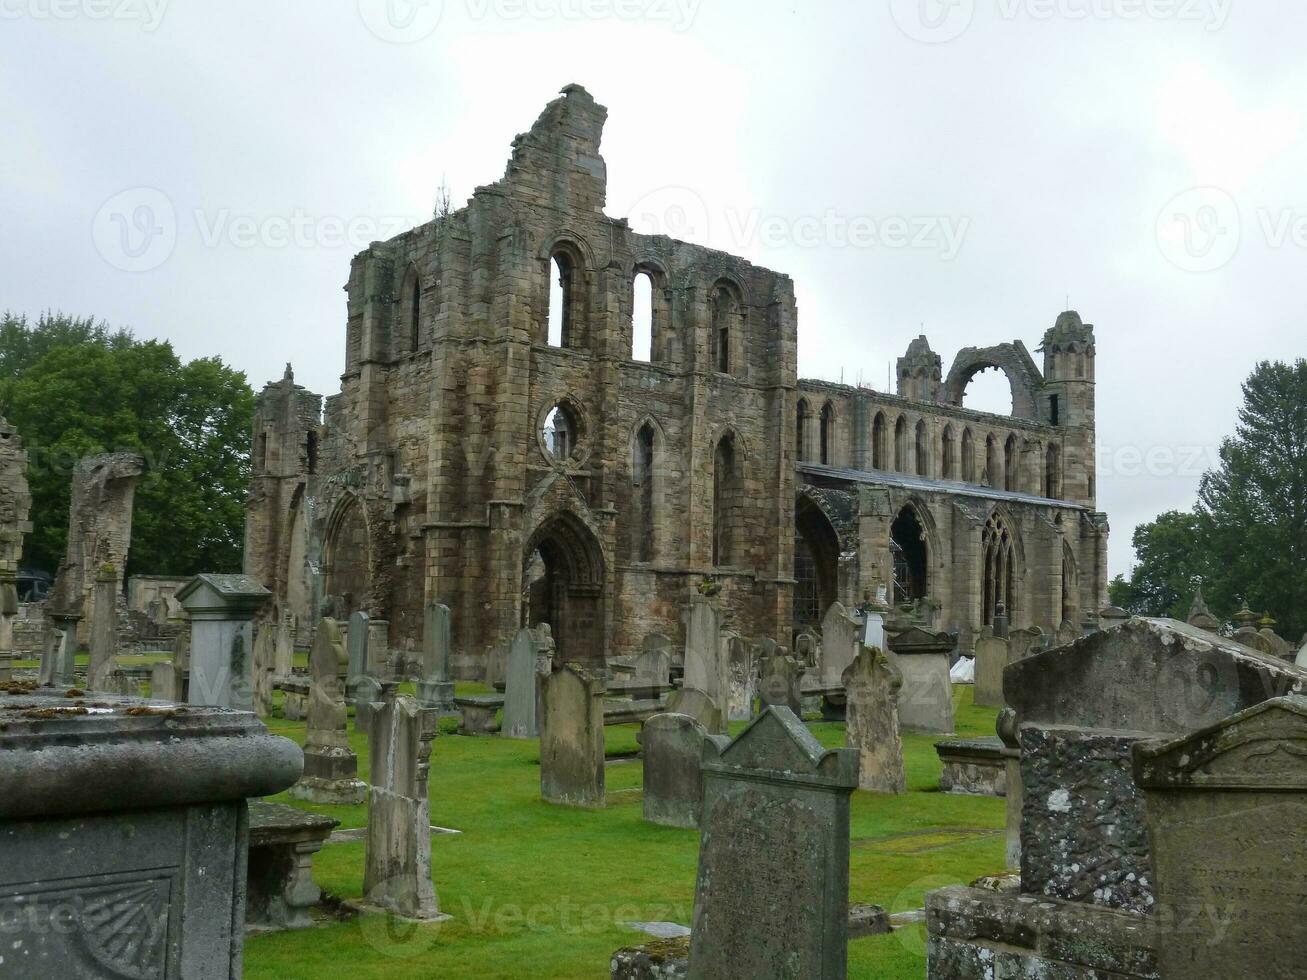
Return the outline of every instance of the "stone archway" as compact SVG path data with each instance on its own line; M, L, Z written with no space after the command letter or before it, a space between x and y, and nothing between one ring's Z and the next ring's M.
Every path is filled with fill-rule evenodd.
M944 385L944 399L946 404L962 407L967 387L979 372L996 367L1006 375L1012 391L1012 417L1035 420L1040 418L1036 396L1043 383L1043 377L1024 344L1017 342L1002 344L987 348L964 348L956 357Z
M368 610L371 590L371 556L370 537L363 506L355 496L349 494L340 501L328 526L324 565L325 595L337 598L341 604L335 611L338 618L344 619L354 611Z
M795 595L793 607L793 625L796 633L805 627L819 627L826 612L839 597L839 563L841 548L839 536L829 517L817 502L806 494L800 494L796 503L795 524Z
M574 514L563 512L545 520L530 538L524 550L522 589L522 625L549 624L557 649L556 656L562 660L598 665L605 664L606 641L603 590L605 564L601 545L592 531Z

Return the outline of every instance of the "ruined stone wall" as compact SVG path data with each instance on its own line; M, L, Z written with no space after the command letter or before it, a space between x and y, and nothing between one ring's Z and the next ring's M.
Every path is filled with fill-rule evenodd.
M27 479L27 454L16 430L0 416L0 590L7 591L13 589L11 608L0 608L0 615L15 615L17 602L16 581L18 565L21 558L24 536L33 530L29 520L31 501Z

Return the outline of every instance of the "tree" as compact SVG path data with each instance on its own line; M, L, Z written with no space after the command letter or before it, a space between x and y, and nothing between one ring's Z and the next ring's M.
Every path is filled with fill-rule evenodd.
M1307 629L1307 361L1299 359L1292 365L1281 362L1260 362L1243 386L1244 403L1239 411L1235 434L1221 443L1218 468L1205 474L1200 485L1196 515L1208 558L1220 572L1209 594L1215 606L1228 609L1245 599L1254 610L1268 610L1278 622L1277 632L1294 641Z
M241 564L243 503L249 480L248 442L255 399L244 377L215 358L182 363L167 342L137 340L127 331L114 331L92 320L45 314L31 327L25 318L6 314L0 321L0 414L16 427L29 453L33 532L26 538L23 563L52 572L65 553L72 470L79 458L104 451L137 450L145 456L148 468L137 489L128 572L183 575L201 571L238 570Z
M1137 527L1132 539L1138 561L1129 580L1117 575L1109 588L1109 601L1134 615L1185 618L1197 589L1213 573L1202 544L1197 516L1191 513L1172 511L1161 515L1154 521Z

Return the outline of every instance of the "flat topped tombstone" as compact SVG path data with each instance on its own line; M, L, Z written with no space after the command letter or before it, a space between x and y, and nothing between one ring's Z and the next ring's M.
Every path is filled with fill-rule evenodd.
M898 700L903 677L894 664L882 651L865 647L844 674L847 708L846 745L859 754L859 788L870 792L902 793L907 790L898 714Z
M347 684L352 688L362 677L371 676L369 658L369 624L370 618L365 611L356 611L350 615L345 637L347 645L348 655Z
M725 654L721 640L723 614L717 599L696 593L691 595L685 617L687 634L684 667L684 685L703 692L724 709L729 680Z
M310 910L321 899L321 891L312 878L312 857L324 844L339 821L327 816L308 812L288 805L252 800L249 805L249 850L246 885L246 926L257 929L299 929L313 926Z
M849 797L857 782L857 754L847 749L825 750L790 710L772 706L762 713L735 739L710 735L703 747L704 794L689 970L689 980L781 980L842 980L846 976L849 855Z
M191 704L211 705L251 710L254 704L253 620L272 594L252 577L236 574L206 574L197 575L177 591L175 597L191 619L189 698Z
M831 604L822 620L821 665L820 676L823 687L834 687L841 684L844 672L853 661L862 645L863 624L849 615L842 603L836 602Z
M537 639L530 629L524 628L518 631L514 638L509 652L502 733L505 737L517 739L533 738L539 736L539 723L537 715Z
M244 865L248 840L247 799L279 793L299 775L302 753L291 740L271 735L252 714L213 707L164 705L108 695L96 696L97 710L76 707L58 691L7 697L0 707L0 832L5 860L0 861L0 917L5 923L1 975L46 980L80 977L184 977L196 980L238 980L241 974L242 930L245 898Z
M1068 646L1041 652L1010 665L1005 672L1005 696L1015 711L1024 797L1021 830L1022 892L1146 913L1154 904L1152 865L1144 801L1132 771L1130 757L1134 745L1162 737L1187 735L1265 701L1307 689L1307 672L1191 626L1171 620L1135 619L1122 626L1087 636Z
M687 715L696 719L710 734L725 734L727 730L725 719L720 707L705 693L693 688L683 687L672 693L667 702L667 711Z
M689 828L698 828L702 801L702 780L700 768L704 739L708 733L700 723L690 716L667 712L655 715L646 721L639 735L643 759L643 816L646 821L666 826Z
M602 807L605 802L604 759L604 702L606 691L602 677L577 664L565 664L542 679L540 748L541 792L545 801L581 807Z
M442 918L431 878L431 836L428 793L429 764L432 742L437 735L438 711L422 707L415 699L404 694L372 705L374 719L369 750L372 783L368 798L368 819L365 858L364 893L367 903L408 919L427 921Z
M899 718L902 731L932 734L951 734L954 729L954 711L950 670L950 655L957 645L957 635L950 633L938 633L914 627L895 635L889 641L889 655L904 678L899 697Z
M453 702L454 685L450 678L450 662L452 643L451 611L447 605L433 602L426 605L425 610L422 648L419 663L418 697L425 706L436 708L443 713L451 713L456 710Z
M978 706L1000 708L1005 706L1003 698L1003 672L1010 660L1010 637L996 635L992 627L985 626L975 641L974 703Z
M1307 938L1301 912L1307 901L1307 698L1297 695L1268 701L1177 740L1134 746L1134 780L1144 789L1156 879L1159 965L1163 976L1199 980L1225 980L1232 977L1288 977L1301 975L1307 954Z

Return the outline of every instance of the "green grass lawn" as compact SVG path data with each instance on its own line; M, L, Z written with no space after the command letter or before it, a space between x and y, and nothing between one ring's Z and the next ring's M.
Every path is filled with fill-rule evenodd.
M306 931L250 936L246 942L245 975L250 980L287 980L342 975L357 978L520 980L528 978L607 978L611 952L646 940L619 922L661 920L690 924L699 834L647 824L641 819L640 760L611 762L606 772L608 808L592 812L547 805L539 799L538 743L487 737L459 737L447 719L433 747L430 787L431 823L463 832L433 837L433 878L442 909L454 918L442 924L412 927L375 916L324 924ZM879 903L893 912L919 908L927 891L1004 870L1003 801L938 793L939 765L930 736L904 738L909 792L899 798L856 792L852 800L850 901ZM921 978L925 976L924 937L919 926L849 944L850 978ZM315 877L325 892L348 899L361 896L364 844L330 844L315 856ZM958 735L992 735L994 711L972 707L970 688L958 688ZM636 726L608 728L606 748L611 759L631 755L636 748ZM306 807L337 817L345 828L366 825L366 805ZM813 721L809 727L824 745L843 746L843 725ZM302 743L304 724L271 718L269 728ZM366 739L350 733L363 778L367 778ZM460 693L482 690L474 685L459 685Z

